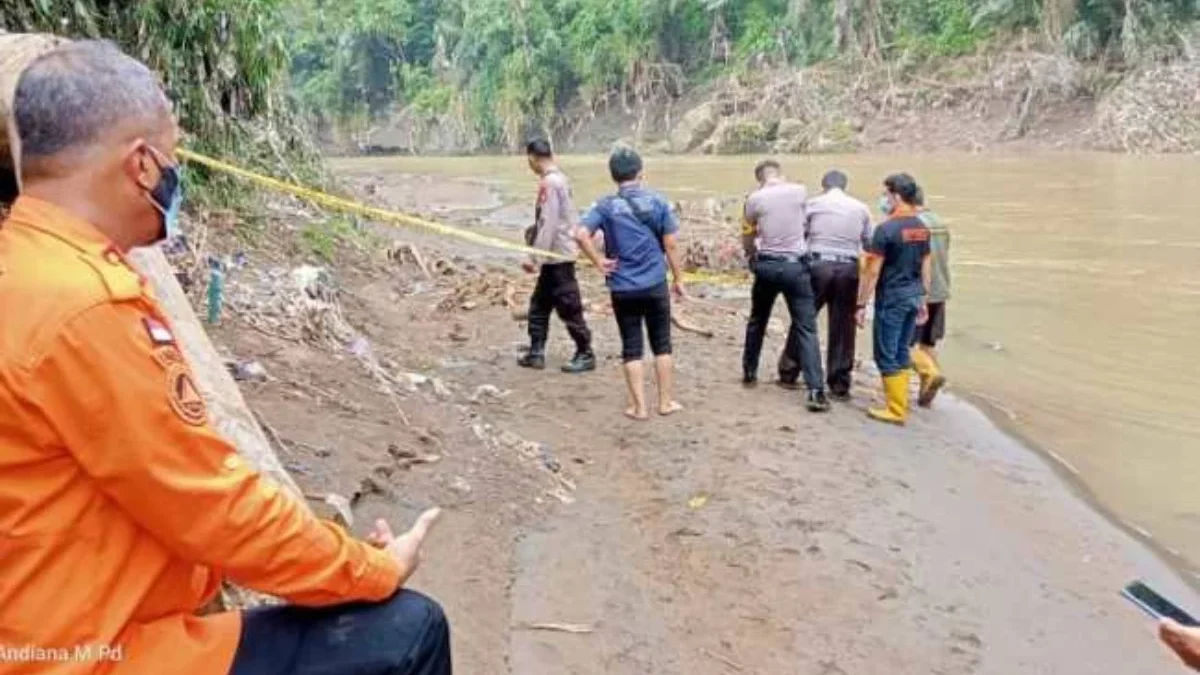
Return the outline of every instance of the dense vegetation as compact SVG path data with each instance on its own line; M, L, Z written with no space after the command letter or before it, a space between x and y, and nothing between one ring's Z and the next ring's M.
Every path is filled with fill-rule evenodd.
M552 129L572 106L633 105L676 94L685 86L722 71L787 65L802 66L833 59L859 59L913 62L932 57L969 53L983 46L1019 37L1079 58L1117 66L1169 56L1179 47L1178 28L1196 20L1195 0L296 0L291 22L293 82L304 106L326 122L345 126L365 122L398 105L431 118L452 119L470 127L484 145L512 145L532 129Z
M102 38L112 40L160 72L187 136L186 143L194 149L239 157L244 161L277 168L281 163L310 180L320 176L314 148L307 143L287 86L289 58L284 28L277 19L291 0L0 0L0 30L15 32L49 32L73 38ZM220 195L231 200L234 183L221 181L222 190L198 191L196 195ZM192 182L208 180L202 171L190 173Z
M293 93L305 112L323 122L352 128L399 107L426 118L457 121L486 146L512 145L532 130L551 130L569 114L605 106L634 106L679 95L686 87L723 72L856 59L910 63L933 57L967 53L1017 37L1085 59L1118 66L1170 56L1180 45L1180 29L1197 20L1197 0L0 0L0 29L111 38L162 72L194 146L256 153L265 161L306 151L291 116Z

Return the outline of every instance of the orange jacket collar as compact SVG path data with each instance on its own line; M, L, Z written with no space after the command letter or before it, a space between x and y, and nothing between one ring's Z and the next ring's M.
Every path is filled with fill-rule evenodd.
M5 225L19 225L34 229L54 237L82 252L107 250L115 248L111 240L93 225L64 209L50 202L27 196L21 196L14 202Z
M912 217L917 215L917 211L913 206L903 202L898 203L889 216L893 218Z

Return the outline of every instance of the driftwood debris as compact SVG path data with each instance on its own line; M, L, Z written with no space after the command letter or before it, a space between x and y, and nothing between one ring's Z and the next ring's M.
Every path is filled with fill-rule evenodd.
M707 338L711 338L715 336L714 331L696 325L687 320L679 311L673 310L671 318L673 325L681 330L699 335Z
M594 628L586 624L572 624L562 623L545 622L541 623L526 623L518 625L517 628L527 630L536 631L557 632L580 635L590 634L594 632Z
M406 258L410 258L418 267L424 275L426 279L432 279L434 275L421 253L413 244L401 244L388 251L388 257L393 261L400 264L404 264Z

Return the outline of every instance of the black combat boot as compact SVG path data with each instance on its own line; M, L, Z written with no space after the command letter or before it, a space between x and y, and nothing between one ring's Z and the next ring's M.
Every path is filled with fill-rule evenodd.
M747 388L752 388L758 385L758 379L755 371L747 369L748 370L744 370L742 381L743 386Z
M544 370L545 366L545 350L544 345L532 345L526 354L517 359L517 363L520 367L538 370Z
M562 372L572 374L578 374L596 370L596 360L593 352L589 351L587 352L577 352L569 362L561 367Z

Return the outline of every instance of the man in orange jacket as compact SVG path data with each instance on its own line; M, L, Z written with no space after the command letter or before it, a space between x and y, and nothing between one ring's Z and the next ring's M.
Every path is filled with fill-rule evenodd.
M271 675L344 672L365 675L441 675L451 672L448 625L437 603L402 587L417 565L419 549L438 511L424 513L410 532L394 537L381 520L370 542L355 540L334 524L317 520L302 504L247 466L229 444L216 435L165 317L142 279L124 262L124 252L174 234L181 197L180 170L174 156L178 130L154 73L105 42L79 42L59 48L30 64L18 83L13 109L21 146L22 193L0 230L0 675ZM217 594L222 578L286 599L294 605L200 616L196 612Z

